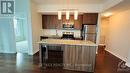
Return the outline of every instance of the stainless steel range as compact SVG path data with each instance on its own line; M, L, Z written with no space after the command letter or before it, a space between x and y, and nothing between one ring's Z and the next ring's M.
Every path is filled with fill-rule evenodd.
M63 32L62 35L61 39L62 38L63 39L74 40L74 32Z

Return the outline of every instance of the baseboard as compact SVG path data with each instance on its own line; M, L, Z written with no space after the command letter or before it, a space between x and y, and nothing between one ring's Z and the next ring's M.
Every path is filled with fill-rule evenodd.
M124 58L110 51L105 49L105 50L115 56L123 61L125 61L126 63L127 59L128 58Z

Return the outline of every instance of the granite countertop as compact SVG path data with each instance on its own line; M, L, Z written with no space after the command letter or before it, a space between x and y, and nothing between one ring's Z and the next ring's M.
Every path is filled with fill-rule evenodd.
M41 41L37 43L42 44L50 44L63 45L73 45L86 46L97 46L97 44L95 44L95 43L91 41L79 40L73 40L59 39L44 39Z

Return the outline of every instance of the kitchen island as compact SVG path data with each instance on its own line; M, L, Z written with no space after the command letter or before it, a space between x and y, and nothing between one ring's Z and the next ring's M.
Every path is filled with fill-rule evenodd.
M78 71L93 72L94 72L95 64L96 53L97 45L94 43L90 41L80 40L72 40L56 39L45 39L43 40L39 42L38 42L40 46L40 63L43 67L43 63L44 65L47 58L48 60L48 51L47 46L50 45L61 46L61 47L63 50L63 69ZM42 51L45 50L45 52Z

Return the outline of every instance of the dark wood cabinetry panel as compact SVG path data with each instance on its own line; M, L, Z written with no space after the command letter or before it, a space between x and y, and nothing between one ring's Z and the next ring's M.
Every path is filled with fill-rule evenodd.
M62 29L62 24L65 23L73 23L74 24L74 28L80 30L82 28L82 24L97 24L98 17L98 13L86 13L82 15L78 15L78 20L74 20L74 16L72 15L70 15L70 19L68 20L66 20L66 16L64 15L62 16L62 20L58 20L58 15L43 15L42 18L42 25L43 29Z
M97 24L98 17L98 13L87 13L83 14L83 24Z
M56 28L56 22L55 24L56 20L55 22L55 16L51 15L52 16L48 16L50 17L49 20L50 24L49 25L50 30L51 28L54 29Z
M62 20L58 20L58 16L56 15L42 15L42 25L43 29L62 29L62 24L65 23L70 23L74 24L74 28L77 29L79 29L80 31L83 19L83 16L81 15L78 16L78 20L74 20L74 16L72 15L71 15L69 20L66 20L66 16L64 15L62 16Z
M74 28L80 30L82 27L83 21L83 17L84 16L80 15L78 16L78 20L74 20Z
M54 22L56 26L55 28L57 29L61 29L62 27L62 20L58 20L58 16L56 15L55 15L55 19L53 20L56 22Z
M43 15L42 16L42 26L43 30L45 28L47 28L47 16Z
M51 29L50 28L54 29L55 27L54 23L53 25L53 16L47 16L47 25L48 27L47 28ZM51 19L52 21L50 21Z
M61 20L63 24L69 22L66 20L66 16L64 14L62 17L62 20Z
M51 25L52 21L52 16L44 15L42 17L42 25L43 29L46 28L50 29L48 28L54 28L54 25ZM51 21L50 22L50 20L51 20Z
M58 16L56 15L42 15L42 28L45 29L52 29L61 28L61 25L62 23L59 19L58 21Z

